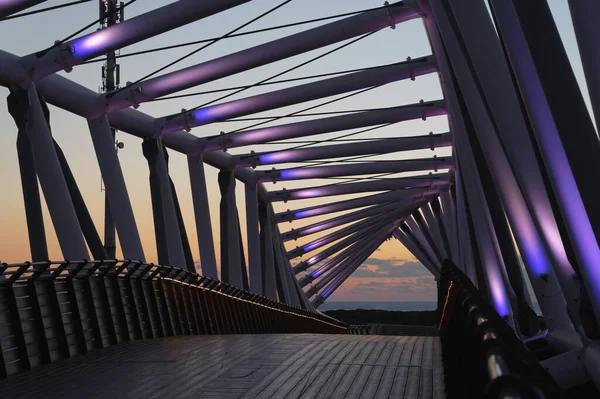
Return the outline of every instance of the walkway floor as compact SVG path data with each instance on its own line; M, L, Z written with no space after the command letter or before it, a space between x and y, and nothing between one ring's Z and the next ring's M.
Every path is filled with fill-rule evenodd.
M47 366L0 381L0 398L220 398L385 398L436 399L445 397L439 337L413 337L303 334L299 335L261 335L189 336L129 342Z

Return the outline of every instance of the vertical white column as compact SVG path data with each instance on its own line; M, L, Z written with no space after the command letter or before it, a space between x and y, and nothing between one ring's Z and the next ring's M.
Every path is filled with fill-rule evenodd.
M156 167L161 193L161 199L165 224L165 229L169 260L169 265L175 267L186 268L186 265L178 222L170 182L167 166L164 154L162 141L159 139L157 142L158 150L156 160Z
M271 247L274 252L276 259L276 264L277 270L279 277L280 288L284 298L279 299L288 304L292 304L291 294L289 290L289 281L285 270L284 261L284 256L281 251L278 243L277 234L278 234L276 226L271 226L272 230L272 234Z
M210 214L203 159L202 156L195 157L193 156L188 156L188 165L194 210L196 228L201 262L202 274L207 277L218 279L217 265L213 238L212 225Z
M104 115L95 119L87 120L92 140L104 183L110 209L118 235L124 258L134 260L145 261L145 257L133 211L121 167L114 146L114 142L107 116Z
M258 192L256 182L245 183L245 194L246 214L248 253L248 266L250 290L259 294L263 294L262 279L259 226L258 213Z
M36 170L63 255L68 260L90 259L87 249L79 224L78 220L55 149L49 129L45 119L34 83L31 82L27 91L29 102L29 107L27 111L27 121L26 130L31 146Z

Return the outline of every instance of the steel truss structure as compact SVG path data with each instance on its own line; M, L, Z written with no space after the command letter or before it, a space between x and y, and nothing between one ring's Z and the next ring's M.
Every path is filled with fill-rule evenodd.
M0 51L0 84L10 89L8 107L18 129L17 147L33 263L48 259L38 184L38 178L64 259L103 260L107 255L60 147L52 138L46 102L86 119L124 258L138 262L146 261L122 168L115 151L111 128L143 139L143 153L148 162L152 204L159 263L196 272L175 188L168 171L168 151L187 155L203 275L295 307L313 311L321 305L386 239L397 238L438 280L444 260L452 260L523 339L541 331L525 281L529 280L547 328L546 336L575 374L580 371L600 385L600 208L599 173L600 145L592 118L600 125L599 2L568 0L593 110L588 113L546 0L489 0L489 11L484 0L409 0L396 2L177 71L150 78L101 95L55 73L74 69L91 59L245 3L250 0L179 0L131 19L26 56ZM433 55L219 103L156 118L136 110L139 104L303 53L419 18L424 22ZM444 99L366 110L203 137L193 135L193 128L319 99L384 85L429 74L439 75ZM449 131L417 136L364 140L358 145L343 141L268 152L252 152L252 146L352 129L367 128L444 115L448 115ZM217 268L204 165L219 168L221 265ZM440 148L451 149L452 156L353 162L354 158ZM235 190L237 182L245 186L248 266L245 262ZM0 0L0 19L43 1ZM565 364L553 357L544 364L567 387L582 376L564 375ZM269 191L265 182L306 181L300 189ZM310 179L317 179L364 176L338 184L310 185ZM320 220L283 232L283 223L320 216ZM310 236L308 243L287 251L285 242ZM320 198L320 205L301 207L291 201ZM289 202L291 210L275 213L273 202ZM226 150L241 147L243 153L231 156ZM295 167L276 166L301 162L315 163ZM355 198L326 198L361 193ZM380 175L403 174L385 179Z

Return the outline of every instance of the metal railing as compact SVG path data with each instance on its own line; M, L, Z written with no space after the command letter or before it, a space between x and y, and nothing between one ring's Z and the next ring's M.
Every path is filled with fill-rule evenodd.
M515 332L480 293L470 280L451 261L445 261L442 270L438 300L438 326L441 338L447 397L464 399L475 398L503 399L516 398L541 399L566 398L563 391L529 351L517 336Z
M52 261L16 264L0 263L0 378L59 360L126 341L182 335L221 334L309 333L349 333L346 324L317 312L293 307L209 278L177 268L128 260L109 260L105 261Z

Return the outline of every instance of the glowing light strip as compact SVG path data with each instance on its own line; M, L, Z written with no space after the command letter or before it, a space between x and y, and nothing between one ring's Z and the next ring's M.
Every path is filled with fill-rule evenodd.
M445 301L443 308L442 314L438 328L440 331L444 320L445 313L452 287L453 287L453 282L451 281L448 289Z

